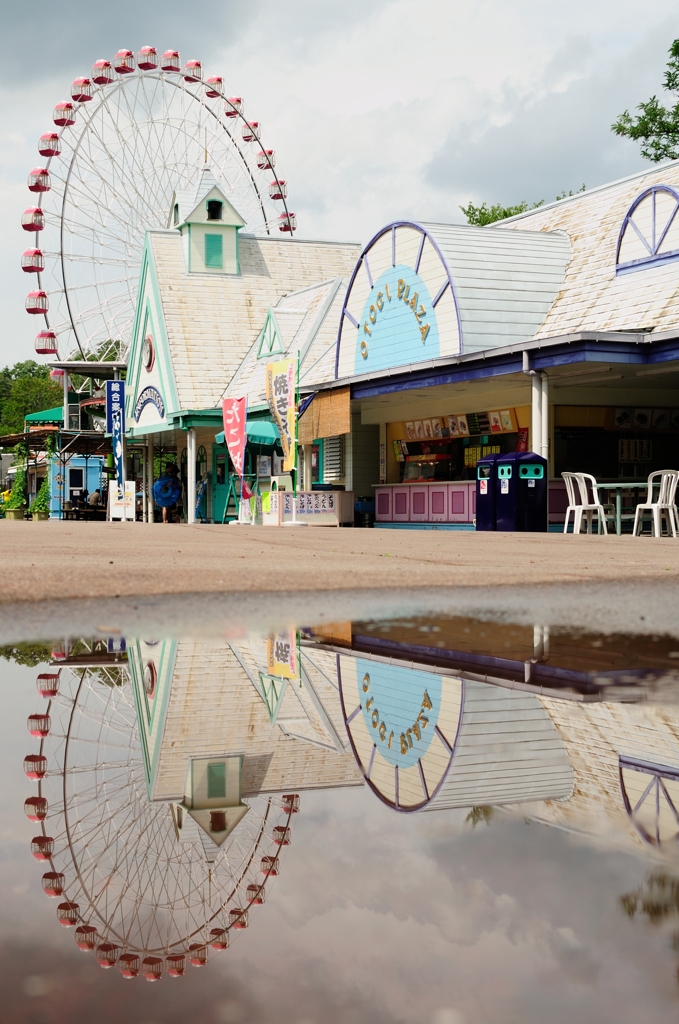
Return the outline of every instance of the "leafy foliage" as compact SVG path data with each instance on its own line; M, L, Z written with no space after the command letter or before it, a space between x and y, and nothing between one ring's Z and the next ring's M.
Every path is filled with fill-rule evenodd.
M35 667L42 664L48 664L52 661L51 648L49 645L28 642L22 642L3 646L0 646L0 658L8 661L12 661L20 665L31 667Z
M647 875L645 884L633 892L623 895L620 899L621 908L631 920L642 915L653 925L658 926L679 917L679 879L661 868ZM679 950L679 931L674 931L669 939L673 949ZM676 973L679 981L679 967Z
M483 226L512 217L530 210L537 209L545 204L544 198L530 206L525 200L513 206L503 207L500 203L489 206L485 201L479 206L474 206L471 202L465 207L460 207L461 211L465 214L468 224L479 226ZM587 186L583 183L581 187L575 192L571 191L564 191L556 196L556 202L566 198L585 191Z
M493 819L495 810L492 806L486 805L472 807L465 819L465 822L470 824L473 829L483 821L488 827Z
M40 488L35 498L30 507L31 512L50 512L51 495L49 479L47 475L43 480Z
M4 508L10 510L24 508L26 501L26 474L25 469L21 468L15 474L12 488L10 496L7 502L5 503Z
M654 94L650 99L639 104L636 109L641 113L633 116L628 110L623 112L610 128L618 136L641 142L641 153L644 158L656 163L664 159L679 159L679 101L670 107L663 106ZM669 50L670 58L664 78L664 89L671 93L679 93L679 39L675 39Z
M25 415L51 408L63 403L62 387L50 378L48 367L39 365L31 359L0 370L0 435L23 432Z

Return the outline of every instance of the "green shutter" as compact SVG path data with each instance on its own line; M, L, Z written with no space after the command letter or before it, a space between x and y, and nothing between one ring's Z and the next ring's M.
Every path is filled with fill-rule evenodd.
M221 234L205 234L205 266L208 268L221 269L223 266L223 238Z
M223 762L219 763L210 763L207 767L207 793L208 799L225 798L226 794L226 764Z

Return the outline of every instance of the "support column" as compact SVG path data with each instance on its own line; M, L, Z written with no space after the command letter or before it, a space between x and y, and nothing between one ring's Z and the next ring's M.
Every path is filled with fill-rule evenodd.
M549 459L549 379L547 373L542 372L541 377L541 442L540 453L544 459Z
M148 467L147 472L148 498L148 512L147 523L154 524L154 504L153 495L154 473L154 439L151 433L147 438L147 463Z
M535 373L531 375L531 450L537 454L541 454L542 444L542 383L539 374Z
M148 455L146 445L142 450L142 523L147 521L148 500L147 485L147 477Z
M187 522L190 524L195 524L196 497L196 431L194 427L187 431Z
M64 369L63 376L63 415L64 419L63 424L63 428L66 432L69 428L68 387L68 372Z
M303 451L304 464L303 473L304 478L303 483L304 490L308 492L312 490L312 445L305 445Z

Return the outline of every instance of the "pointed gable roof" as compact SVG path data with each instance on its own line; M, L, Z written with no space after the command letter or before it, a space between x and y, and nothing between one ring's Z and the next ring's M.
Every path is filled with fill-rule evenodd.
M215 177L210 167L206 165L202 171L196 187L192 189L179 189L174 192L171 205L168 227L177 227L195 220L204 221L204 216L197 217L197 211L203 209L206 202L210 199L217 199L224 204L223 218L219 223L227 226L244 227L245 221L238 211L231 204ZM174 207L178 205L178 222L174 221Z

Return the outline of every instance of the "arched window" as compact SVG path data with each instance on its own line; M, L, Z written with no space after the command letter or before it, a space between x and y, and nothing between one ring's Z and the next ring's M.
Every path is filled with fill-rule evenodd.
M669 186L656 185L647 189L639 195L630 208L621 226L616 253L616 274L622 274L659 265L679 259L679 193Z
M222 220L223 202L216 200L209 200L207 203L207 218L209 221Z
M173 216L173 222L176 226L179 222L179 205L175 203L174 207Z

